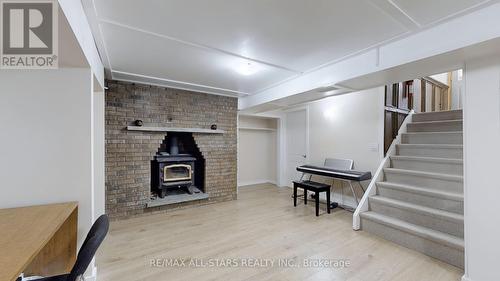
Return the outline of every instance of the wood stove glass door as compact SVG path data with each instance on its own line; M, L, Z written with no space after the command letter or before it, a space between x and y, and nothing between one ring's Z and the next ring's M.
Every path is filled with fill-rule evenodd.
M190 165L184 164L173 164L171 165L164 166L164 168L163 172L164 177L163 181L166 182L178 181L191 180L192 176L192 170Z

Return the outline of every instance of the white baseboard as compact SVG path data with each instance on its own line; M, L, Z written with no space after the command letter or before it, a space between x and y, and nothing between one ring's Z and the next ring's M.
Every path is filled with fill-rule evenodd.
M471 279L465 275L463 275L461 279L461 281L472 281L472 279Z
M276 182L271 180L261 179L259 180L246 181L238 182L238 187L242 187L251 185L266 184L275 184L276 186Z

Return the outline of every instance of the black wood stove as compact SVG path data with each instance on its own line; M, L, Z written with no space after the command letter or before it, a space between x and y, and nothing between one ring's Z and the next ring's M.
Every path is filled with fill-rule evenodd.
M201 190L195 186L195 171L197 158L190 154L186 153L179 153L179 145L177 136L173 136L169 138L169 152L162 151L157 153L152 162L151 177L152 189L161 199L168 195L187 194L201 193Z

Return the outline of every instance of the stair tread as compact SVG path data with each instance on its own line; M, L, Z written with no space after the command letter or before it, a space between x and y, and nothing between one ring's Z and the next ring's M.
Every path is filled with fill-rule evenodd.
M387 226L391 227L416 235L425 239L431 240L440 243L448 245L448 246L462 250L464 249L464 239L442 232L425 227L406 222L402 220L377 213L372 211L361 213L361 217L383 224Z
M413 193L428 195L434 197L439 198L443 198L456 201L464 201L464 197L462 193L450 192L430 188L420 187L384 181L385 182L376 182L377 186L380 186L395 189L404 190Z
M408 174L411 175L428 177L456 181L463 181L463 176L441 173L436 173L423 171L413 170L400 169L394 168L384 168L384 172L404 174Z
M439 134L463 134L463 131L445 131L439 132L441 131L436 131L434 132L411 132L401 133L404 135L413 135L424 134L428 135Z
M412 156L398 155L394 155L389 157L392 159L399 160L410 160L426 162L444 163L455 164L463 164L463 160L462 159L452 158L430 157L420 156Z
M408 123L411 124L439 124L450 123L459 122L463 122L463 119L449 119L445 120L438 120L420 121Z
M463 113L463 110L461 109L455 109L451 110L436 111L428 112L424 112L414 113L414 115L434 115L438 114L455 113L455 112L458 113L458 112Z
M463 120L463 112L461 111L444 111L442 112L433 112L415 113L413 116L412 121L416 122L420 122L438 120Z
M463 144L397 144L397 146L411 147L422 148L451 148L449 149L456 148L463 148Z
M411 211L436 217L438 217L445 220L457 222L462 222L463 224L464 217L463 215L443 210L429 207L400 200L385 197L378 195L370 196L370 200L383 204L388 205L402 209L411 210Z

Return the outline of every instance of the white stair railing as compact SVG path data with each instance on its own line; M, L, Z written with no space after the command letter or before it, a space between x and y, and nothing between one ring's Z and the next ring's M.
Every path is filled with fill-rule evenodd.
M414 112L415 111L411 110L398 130L398 134L391 144L384 158L373 176L371 181L363 196L356 209L353 215L353 230L359 230L361 226L360 219L360 213L368 211L369 207L368 202L368 198L376 194L376 183L384 180L384 176L383 169L390 167L390 156L396 155L396 145L401 143L402 134L407 132L407 124L411 122Z

